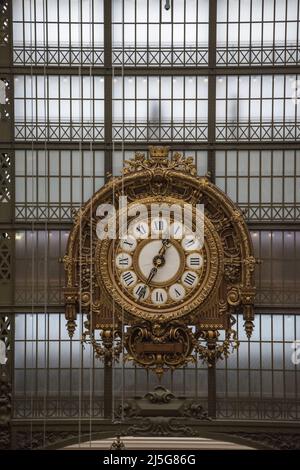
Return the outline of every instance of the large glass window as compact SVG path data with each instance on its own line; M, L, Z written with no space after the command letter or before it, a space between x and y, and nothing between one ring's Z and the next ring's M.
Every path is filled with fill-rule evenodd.
M299 34L298 30L299 20L299 0L217 0L217 65L269 65L294 64L299 63Z
M63 76L26 76L20 75L15 77L15 140L56 140L60 141L81 140L103 140L104 136L104 77L99 77L67 75Z
M27 150L17 150L15 154L16 164L15 169L16 173L15 216L17 220L42 220L46 219L55 220L72 220L72 211L80 206L96 192L104 183L104 152L87 150L41 150L37 151Z
M104 38L103 15L103 0L13 0L13 18L14 64L37 64L68 65L75 66L81 64L103 64L103 48Z
M299 129L300 109L295 91L299 79L298 75L244 75L240 76L221 76L217 77L216 96L216 141L226 140L233 141L249 141L253 140L262 141L287 141L299 138Z
M169 10L165 10L165 3L160 0L112 0L113 65L119 65L123 64L127 66L134 65L141 66L150 65L156 67L162 65L191 66L208 65L208 34L209 0L177 0L172 2L172 6Z
M272 307L290 307L290 309L298 309L300 304L300 278L299 274L300 270L300 231L288 230L254 230L251 235L254 247L255 255L261 263L256 269L257 294L256 299L256 305Z
M9 21L3 21L1 63L0 138L2 147L0 162L0 218L5 230L2 237L3 305L16 312L15 325L13 396L15 419L104 417L104 364L95 359L91 348L82 349L80 343L84 320L78 314L78 327L71 342L65 327L63 298L64 270L61 262L75 211L104 184L108 175L119 176L124 163L137 151L148 154L148 146L161 144L170 146L170 155L177 151L193 158L199 175L207 175L246 213L256 256L263 262L256 267L256 317L253 337L250 343L245 336L241 316L236 319L241 344L239 351L216 365L217 417L247 419L298 419L297 398L299 387L299 367L291 362L293 342L300 334L300 239L299 222L300 213L299 88L299 22L300 0L170 0L170 10L163 0L12 0L12 32ZM113 388L110 401L117 407L123 396L139 397L159 384L155 375L122 360L113 368ZM178 395L193 397L207 409L208 389L207 366L200 361L163 376L161 383Z
M253 221L264 221L269 220L286 222L298 221L300 213L300 152L296 150L224 150L216 152L216 184L228 194L231 199L238 203L239 207L246 211L246 217Z
M230 356L217 364L217 397L218 409L217 414L218 418L263 419L279 419L295 420L300 418L297 403L300 374L299 368L295 362L295 351L296 347L295 340L300 336L300 316L276 314L257 314L254 332L250 343L245 335L242 316L237 316L237 325L240 341L240 346L236 354Z
M80 343L82 321L79 317L79 325L71 344L66 333L64 315L57 313L23 313L15 316L15 379L14 414L15 418L98 417L103 416L103 369L100 362L94 358L88 349L83 349ZM300 332L300 317L295 315L271 314L258 314L252 340L248 342L244 332L242 315L237 317L237 325L241 342L239 350L227 359L217 363L217 393L218 399L217 418L222 419L283 419L292 420L299 419L299 412L295 401L299 384L299 370L294 362L295 342ZM114 384L113 405L116 409L121 401L124 388L126 386L126 396L142 396L158 384L158 378L145 370L127 363L125 371L118 364L113 368ZM161 384L177 394L197 399L197 403L205 402L207 379L205 367L199 362L162 378ZM271 406L272 400L277 406Z
M207 140L207 117L208 77L182 76L173 77L169 76L141 76L137 77L114 77L113 82L113 140L154 141L198 141Z

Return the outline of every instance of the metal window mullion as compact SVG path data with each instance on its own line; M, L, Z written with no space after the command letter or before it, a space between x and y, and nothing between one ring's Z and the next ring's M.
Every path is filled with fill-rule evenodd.
M286 399L286 377L285 354L285 320L283 315L283 336L282 345L283 363L283 396L284 402Z
M182 101L183 101L183 138L184 142L186 139L186 129L187 125L186 118L186 100L185 95L186 85L186 81L187 77L184 76L183 79L183 100L179 100ZM184 48L184 52L185 54L185 50ZM185 48L185 45L184 46Z
M40 341L38 339L38 313L33 313L32 316L32 324L35 324L36 337L35 339L31 338L32 346L32 352L35 345L35 355L34 359L32 356L32 364L30 368L30 369L35 371L35 397L34 402L35 402L39 403L39 399L40 399L38 392L39 392L38 382L39 378L39 373L41 370L38 366L38 350ZM35 409L33 405L33 414L34 416L35 412L38 412L38 404L35 411Z
M300 9L300 4L299 0L297 0L297 11L296 28L296 61L298 64L299 60L299 56L298 58L299 52L299 29L300 17L299 13Z
M113 156L111 148L113 138L112 127L113 127L112 116L112 42L111 24L112 18L112 9L110 0L104 0L104 66L108 72L104 78L104 142L105 146L104 157L104 164L105 180L107 181L108 175L112 174L112 167L113 169L112 160Z
M229 41L229 0L226 0L226 43L227 61L226 59L227 65L229 61L228 60ZM210 6L211 8L211 4L214 2L210 2Z
M287 23L288 25L287 19L288 1L289 0L285 0L285 19L284 23L285 29L284 48L284 63L287 63ZM299 26L300 25L297 25L297 30Z
M241 4L241 0L238 0L238 44L237 48L238 60L238 64L240 64L240 33L241 25L240 16Z
M253 5L252 0L250 0L250 23L249 21L250 27L249 44L250 45L249 56L249 63L251 66L252 62L252 31L253 19L252 21L253 15L252 17Z
M273 65L272 63L273 67L276 63L275 56L275 51L276 35L275 33L276 29L276 0L274 0L273 3Z
M264 3L262 0L261 5L261 39L260 43L261 51L261 64L263 64L263 59L264 41Z
M216 39L217 23L216 25L217 17L217 2L213 1L210 1L209 14L209 67L211 72L208 78L208 143L209 147L215 144L216 108L216 75L217 71L216 64ZM215 183L215 169L216 165L215 160L215 150L211 147L208 151L208 158L207 162L208 171L211 175L211 181Z
M259 366L260 384L260 388L259 386L260 392L259 390L260 396L260 400L264 399L263 398L263 389L262 382L263 376L262 357L262 343L263 345L262 336L262 315L259 316L260 329L260 333L259 350Z
M270 343L271 347L271 386L271 392L272 400L274 400L274 327L273 322L274 324L274 318L272 314L271 317L271 339Z

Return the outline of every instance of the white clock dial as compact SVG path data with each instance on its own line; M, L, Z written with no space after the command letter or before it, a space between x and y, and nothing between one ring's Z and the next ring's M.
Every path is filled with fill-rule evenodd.
M152 233L157 235L160 234L166 233L168 230L168 220L162 217L154 217L151 223L151 229Z
M154 281L160 283L166 283L173 278L180 269L181 263L181 259L180 254L175 246L172 243L167 249L164 255L165 263L160 267L159 267L155 276ZM155 256L157 256L162 246L162 240L151 240L143 246L139 254L138 261L139 269L144 278L147 279L153 266L153 260Z
M145 300L148 298L150 291L149 287L142 283L137 283L133 290L133 294L136 299L141 300Z
M134 271L130 270L127 270L122 273L120 277L120 280L124 287L130 288L134 287L137 282L137 277Z
M170 236L175 239L182 239L184 235L185 230L183 224L180 222L176 222L176 221L170 225Z
M135 238L139 239L143 239L148 238L149 234L149 225L144 221L137 221L130 225L129 229L132 233Z
M196 269L196 270L201 268L203 264L203 260L202 256L198 253L191 253L187 256L186 260L186 264L188 268L192 269Z
M188 288L193 288L198 282L198 278L197 274L193 271L185 271L183 274L181 279L184 286L185 286Z
M129 269L131 267L132 263L132 258L130 254L125 252L120 252L116 257L116 266L121 270Z
M135 249L137 245L137 243L136 238L131 235L128 235L128 236L120 240L120 245L122 249L128 252L133 252Z
M196 250L200 248L200 240L193 235L188 235L184 237L181 243L184 250L187 251L192 251Z
M171 285L169 289L169 294L170 298L174 301L178 301L183 299L185 296L185 288L181 285L183 284L176 283L172 285Z
M168 295L165 289L161 288L156 288L155 290L154 288L151 294L151 300L153 304L159 305L163 304L167 301L168 297Z

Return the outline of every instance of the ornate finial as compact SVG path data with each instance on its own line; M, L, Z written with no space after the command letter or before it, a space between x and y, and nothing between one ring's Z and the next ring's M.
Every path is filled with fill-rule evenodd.
M124 442L121 439L120 434L117 434L116 436L116 440L114 440L110 448L112 450L124 450L125 448Z
M246 335L249 340L251 336L254 328L254 324L252 320L246 320L244 323L244 327L246 334Z
M169 147L165 146L150 146L149 149L150 154L150 158L157 159L165 159L168 157L169 151Z

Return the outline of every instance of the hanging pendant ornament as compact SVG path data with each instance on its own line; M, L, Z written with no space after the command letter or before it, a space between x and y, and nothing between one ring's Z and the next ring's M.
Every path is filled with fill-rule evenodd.
M164 5L165 10L168 10L166 11L170 10L170 0L166 0L165 3L165 7Z

